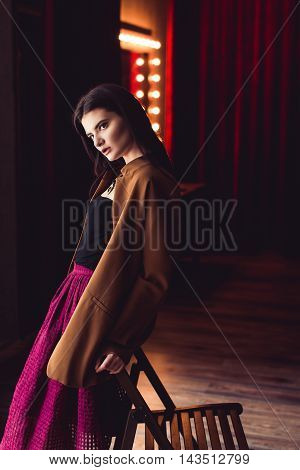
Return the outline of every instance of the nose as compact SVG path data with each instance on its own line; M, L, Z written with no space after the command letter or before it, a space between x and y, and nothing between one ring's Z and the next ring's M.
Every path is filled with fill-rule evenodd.
M97 147L101 147L103 144L103 139L100 138L100 136L95 135L94 144Z

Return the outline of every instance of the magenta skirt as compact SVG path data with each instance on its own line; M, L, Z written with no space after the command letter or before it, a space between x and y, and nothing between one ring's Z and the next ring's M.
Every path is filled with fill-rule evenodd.
M47 364L53 350L65 329L88 282L93 272L91 269L74 263L74 267L59 286L50 303L49 309L32 347L14 391L3 436L0 445L0 449L33 449L38 450L51 449L56 450L60 449L73 450L109 449L112 439L118 432L125 418L130 401L125 391L120 385L113 374L105 382L86 388L71 388L47 377L46 372Z

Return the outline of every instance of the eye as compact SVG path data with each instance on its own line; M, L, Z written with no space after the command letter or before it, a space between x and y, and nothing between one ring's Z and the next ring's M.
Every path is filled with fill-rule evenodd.
M98 129L101 130L102 126L106 126L103 128L106 128L108 124L108 122L104 122L98 125ZM95 136L91 135L87 137L89 138L89 139L93 141L94 141L94 137Z
M98 127L99 129L103 126L107 127L107 122L103 123L101 123Z

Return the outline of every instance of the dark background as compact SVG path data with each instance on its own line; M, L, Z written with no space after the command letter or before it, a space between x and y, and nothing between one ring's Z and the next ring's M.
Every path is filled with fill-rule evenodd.
M167 64L168 84L167 133L170 158L174 161L177 177L181 177L198 152L202 149L183 178L182 182L202 182L204 186L201 196L209 199L236 199L238 203L231 225L240 253L256 253L272 249L290 258L299 257L298 191L299 172L299 7L282 28L283 23L298 3L291 0L206 0L183 2L176 0L168 2L167 50L172 52L172 61ZM72 125L72 111L80 96L96 84L103 82L125 83L126 68L118 38L120 26L120 2L116 0L106 1L6 1L15 22L10 22L10 47L5 50L5 59L13 71L11 81L3 74L5 87L9 83L11 95L2 92L2 130L9 129L15 146L13 153L6 152L7 141L2 148L3 161L2 192L3 220L10 220L2 230L4 267L3 290L3 337L7 339L6 323L11 335L24 336L40 324L54 291L66 274L73 252L62 250L62 233L66 225L62 219L62 200L69 199L87 200L88 190L93 179L91 164ZM14 186L7 190L5 176L12 164ZM8 275L14 249L16 277ZM13 325L10 307L12 297L17 321ZM3 25L8 25L8 15L2 7L1 18ZM13 115L9 124L6 109ZM15 156L12 163L8 155Z

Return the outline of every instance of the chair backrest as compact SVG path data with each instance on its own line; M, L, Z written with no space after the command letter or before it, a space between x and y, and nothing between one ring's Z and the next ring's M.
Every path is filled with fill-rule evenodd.
M134 352L137 362L131 365L130 376L124 368L120 373L116 374L116 377L123 388L126 390L127 394L135 407L134 411L128 409L128 419L121 434L117 438L115 442L114 449L131 449L133 444L135 434L138 422L143 422L147 425L155 439L163 449L169 450L173 448L170 442L158 424L153 414L137 387L140 372L144 371L154 389L155 389L162 402L166 408L165 412L169 414L175 409L175 405L141 348L139 348Z
M139 348L133 353L137 360L137 362L132 365L133 373L137 375L137 381L138 379L139 373L143 371L162 402L165 407L167 411L172 411L176 407L169 394L150 363L142 348Z
M131 364L130 376L124 368L116 377L127 393L135 408L134 410L128 409L128 418L121 435L116 438L114 449L132 449L138 423L145 423L145 449L154 449L154 438L160 449L229 449L249 449L241 421L239 417L243 410L242 405L238 403L221 403L177 408L150 363L142 349L138 348L134 354L138 362ZM164 405L166 409L151 411L137 387L140 371L143 371ZM167 423L170 430L168 439L167 432ZM220 425L218 430L217 423ZM232 425L230 429L230 421Z

